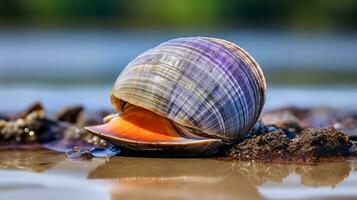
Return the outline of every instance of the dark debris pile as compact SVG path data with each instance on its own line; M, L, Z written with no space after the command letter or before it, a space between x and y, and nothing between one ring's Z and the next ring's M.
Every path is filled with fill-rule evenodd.
M61 152L66 152L70 158L78 158L85 159L93 157L93 154L101 156L112 155L118 152L119 150L111 147L111 144L104 140L86 131L81 127L94 124L99 124L104 112L98 112L100 116L93 118L87 118L83 116L83 106L78 106L66 107L55 115L52 119L46 116L43 106L39 103L35 103L22 112L8 116L4 115L0 120L0 148L14 148L35 145Z
M40 103L35 103L22 112L14 114L10 116L7 116L0 120L0 144L6 145L12 143L21 144L44 143L56 139L59 137L68 137L80 139L90 143L96 144L101 142L106 143L104 141L80 128L80 127L93 124L100 124L99 116L98 120L88 119L84 119L81 115L83 110L83 106L78 106L66 107L56 114L52 119L45 115L44 109Z
M17 114L11 117L4 117L0 122L0 144L4 145L15 144L34 144L40 142L44 139L39 133L43 133L46 128L46 121L42 107L38 107L38 104L35 104L26 111L22 113Z
M243 141L234 145L227 153L228 157L233 159L246 160L275 161L281 162L290 161L313 161L343 158L350 158L356 156L356 144L355 140L356 132L353 131L357 124L351 125L351 114L346 114L346 117L336 116L335 112L318 109L315 110L311 109L309 110L293 108L286 108L272 112L264 114L261 120L255 127L250 135ZM346 118L349 122L347 127L350 132L345 132L347 126L341 125L346 123ZM321 113L323 113L323 124L321 121Z

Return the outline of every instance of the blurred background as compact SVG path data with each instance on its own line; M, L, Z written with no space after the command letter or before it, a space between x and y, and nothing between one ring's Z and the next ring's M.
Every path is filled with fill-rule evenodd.
M268 90L267 108L273 108L284 105L311 106L331 106L347 108L356 108L357 93L357 0L305 0L295 1L273 0L258 1L208 0L133 0L127 1L109 0L5 0L0 2L0 110L9 111L21 108L36 100L42 101L49 110L54 110L69 104L84 104L90 109L110 107L109 96L111 85L124 66L138 54L168 39L185 36L211 36L223 38L237 43L249 52L261 66L267 78Z

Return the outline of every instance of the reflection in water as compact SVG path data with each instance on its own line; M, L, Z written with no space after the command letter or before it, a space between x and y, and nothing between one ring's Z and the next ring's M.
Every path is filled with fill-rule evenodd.
M346 162L324 162L308 165L295 165L279 164L248 162L235 162L235 170L246 176L254 185L259 186L267 182L271 182L280 183L290 174L298 174L301 179L301 184L307 186L314 187L331 186L335 186L349 176L349 174L352 168L350 163Z
M264 199L262 195L258 192L258 187L265 183L272 182L284 184L284 179L290 174L298 174L301 178L301 184L310 187L335 186L347 178L352 168L350 163L346 162L326 162L310 165L294 165L248 162L236 162L207 159L175 159L141 158L117 157L110 160L97 168L89 174L88 178L93 179L112 179L112 199L119 199L125 197L160 199L172 198L185 199L196 199L200 198L209 199Z
M330 163L328 162L326 163L322 163L315 166L310 166L295 168L294 171L299 174L300 174L301 178L301 183L304 185L314 187L328 186L332 186L334 187L348 177L351 169L351 166L346 162L338 163L334 162Z
M256 186L259 186L267 182L274 182L279 183L283 181L283 179L289 175L289 170L286 170L290 167L289 165L279 164L268 164L264 163L248 162L234 162L234 167L238 173L242 174L247 177L252 184Z
M0 150L0 169L19 169L31 171L36 172L43 172L53 167L57 164L65 160L66 156L65 154L58 153L53 151L40 148L36 149L26 150L13 149L5 150L4 149Z
M355 162L351 164L352 167L354 171L357 171L357 162Z
M212 159L185 159L151 158L115 157L107 160L103 159L94 159L90 161L69 161L64 154L60 154L47 150L38 149L34 150L0 150L0 169L16 169L29 170L35 172L44 172L44 174L30 173L33 178L32 184L46 184L54 182L53 178L46 179L42 177L52 177L51 173L59 177L66 178L66 185L76 185L79 177L82 184L89 184L96 188L106 188L102 181L108 184L112 199L223 199L264 199L273 196L289 195L293 198L296 192L300 194L306 192L306 188L299 187L302 185L307 186L312 190L316 187L324 187L314 191L318 193L318 197L321 198L331 194L336 199L348 196L353 198L356 194L350 188L356 186L356 177L357 163L341 162L325 162L307 165L293 165L249 162L231 161ZM8 182L4 181L3 186L8 189L9 181L13 179L14 175L20 176L19 172L0 170L3 175L2 179L7 178ZM23 181L19 178L14 187L19 190ZM322 186L335 186L343 182L336 190ZM30 185L26 184L21 190L31 190ZM90 180L81 179L86 177ZM48 189L43 188L43 192ZM300 179L296 180L297 175ZM81 192L89 192L85 190Z
M89 174L89 179L113 179L112 192L112 199L132 198L135 199L226 199L263 199L255 187L251 184L245 176L240 174L235 171L231 162L221 161L210 159L173 159L143 158L115 157L108 162L100 166ZM125 192L122 191L125 187Z

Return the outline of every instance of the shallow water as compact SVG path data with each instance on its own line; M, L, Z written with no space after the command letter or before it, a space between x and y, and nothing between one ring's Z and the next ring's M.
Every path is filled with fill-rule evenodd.
M228 161L210 158L206 159L178 159L156 158L116 157L110 159L100 159L96 158L91 161L68 160L65 155L41 149L34 150L1 150L0 155L0 199L49 199L53 200L60 199L144 199L353 199L357 198L357 162L325 162L312 165L299 165L273 164L250 162Z

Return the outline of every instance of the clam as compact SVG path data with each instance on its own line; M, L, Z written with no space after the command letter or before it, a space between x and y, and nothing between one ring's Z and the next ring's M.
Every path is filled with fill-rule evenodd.
M262 110L266 95L266 85L264 76L257 62L245 51L235 44L222 39L205 37L186 37L169 40L141 54L129 63L118 77L111 91L111 102L118 113L105 118L102 125L86 127L87 130L124 148L139 151L169 155L211 155L219 151L220 147L237 142L245 137L249 133L256 122Z

